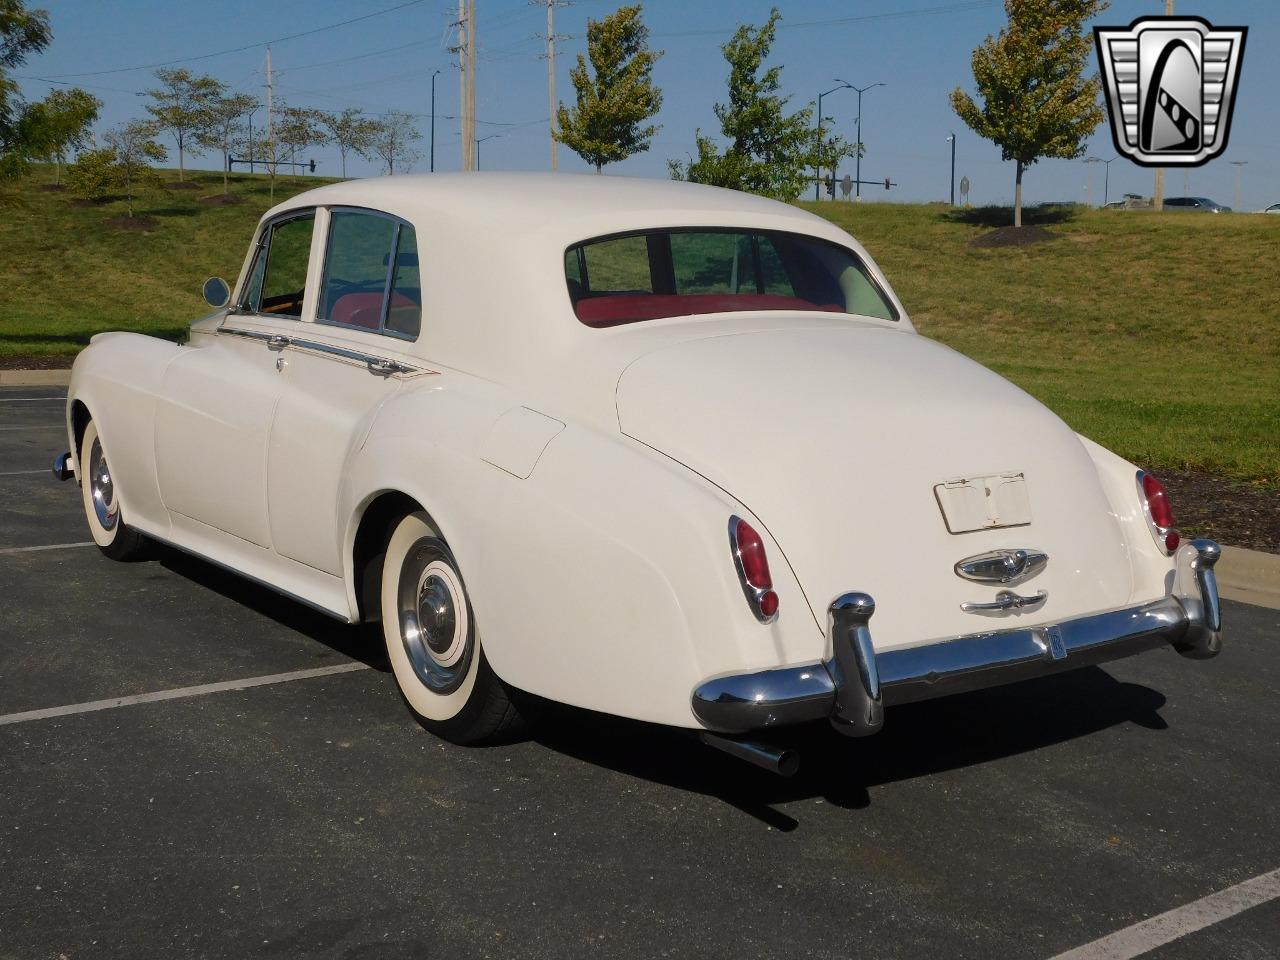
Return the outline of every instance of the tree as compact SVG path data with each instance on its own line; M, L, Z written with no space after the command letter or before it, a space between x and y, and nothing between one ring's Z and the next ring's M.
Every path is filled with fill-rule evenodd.
M318 121L319 111L313 109L282 106L275 113L271 136L258 141L256 147L268 168L270 179L270 199L274 201L274 188L279 165L283 163L293 164L304 150L325 140Z
M727 104L716 104L714 110L729 145L722 154L712 140L696 131L698 158L685 164L675 161L668 162L672 177L752 192L787 201L796 200L809 182L809 171L819 166L833 170L842 158L851 155L854 148L840 137L826 138L821 130L812 127L812 108L806 107L789 116L784 112L790 98L778 95L781 67L775 66L760 72L773 42L780 13L774 7L766 24L758 28L742 24L722 50L730 68Z
M115 150L103 148L80 151L75 162L69 166L67 176L67 187L75 195L86 199L103 200L118 186L119 180Z
M1107 0L1004 0L1008 24L996 37L989 36L972 54L972 68L981 106L960 87L950 95L954 111L972 130L1001 148L1003 160L1016 162L1014 225L1021 226L1022 184L1024 169L1043 157L1070 159L1084 155L1086 139L1105 118L1099 101L1100 85L1097 75L1084 76L1093 50L1093 39L1084 30L1084 24L1108 6Z
M154 123L143 121L132 121L107 132L103 138L107 146L114 154L114 161L120 185L124 188L130 217L134 216L134 195L138 186L158 179L151 167L151 161L164 161L168 155L166 149L154 140L159 130Z
M419 155L412 145L421 140L421 135L414 126L412 116L406 113L392 112L375 121L370 143L372 151L384 162L388 175L394 175L397 161L406 170Z
M162 86L146 92L155 101L145 107L154 119L157 131L169 133L174 139L178 148L179 183L185 180L185 154L197 156L201 153L200 138L213 121L212 106L225 93L226 85L209 76L196 76L186 69L158 69L155 74Z
M652 82L652 67L662 53L648 48L649 29L642 22L640 5L622 7L600 21L589 20L587 28L588 57L594 76L589 72L586 59L580 54L570 77L576 92L576 107L568 108L562 102L558 109L556 138L601 172L603 166L649 149L653 137L661 127L644 122L657 115L662 103L662 93Z
M70 151L83 149L91 125L97 118L103 103L78 87L66 90L52 90L44 100L31 105L31 113L32 152L42 160L52 160L56 165L55 182L61 182L61 167Z
M320 112L317 119L320 125L328 132L329 138L339 149L341 160L341 177L346 178L346 160L349 152L368 160L372 158L372 141L376 131L376 122L363 117L360 110L353 108L347 108L339 112Z
M260 105L254 97L246 94L235 94L228 96L220 96L210 102L208 108L208 125L196 135L199 146L220 150L223 157L223 173L224 197L229 195L229 161L234 146L244 126L243 119Z

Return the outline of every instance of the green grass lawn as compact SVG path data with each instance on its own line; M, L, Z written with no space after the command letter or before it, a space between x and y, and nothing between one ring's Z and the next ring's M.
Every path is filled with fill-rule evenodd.
M1280 217L1087 211L1048 226L1060 239L1030 247L977 249L967 245L991 219L984 210L957 217L943 206L824 203L803 205L837 222L860 240L884 269L919 329L1002 373L1041 399L1079 431L1143 464L1199 470L1272 485L1280 484ZM37 189L52 179L52 169L38 169L32 181L0 193L0 357L76 352L98 330L132 329L177 339L191 319L206 312L199 286L210 274L235 279L256 219L270 206L265 176L236 175L231 189L247 202L232 206L203 204L199 198L222 192L220 174L192 173L201 190L155 190L137 209L159 221L149 234L106 227L103 222L124 212L123 201L89 207L71 205L67 194ZM310 176L277 179L276 201L327 181Z

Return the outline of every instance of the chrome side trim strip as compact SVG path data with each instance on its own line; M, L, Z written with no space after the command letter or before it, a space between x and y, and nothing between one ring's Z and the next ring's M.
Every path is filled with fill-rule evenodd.
M365 364L371 373L384 376L422 372L432 372L389 358L336 346L322 342L295 337L289 337L236 327L220 326L216 331L266 343L272 349L296 348L324 354Z

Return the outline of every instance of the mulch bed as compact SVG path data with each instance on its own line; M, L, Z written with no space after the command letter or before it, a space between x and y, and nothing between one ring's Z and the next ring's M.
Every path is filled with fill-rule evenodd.
M66 189L64 184L58 183L41 184L36 189L42 192L61 192Z
M173 181L165 183L165 188L171 190L198 190L204 188L201 184L191 181Z
M72 365L75 355L59 355L29 356L25 355L11 356L0 356L0 370L46 370L69 369Z
M99 199L97 198L73 198L67 201L71 206L84 208L101 206L112 201L106 198Z
M980 248L995 248L1025 246L1058 239L1057 235L1038 225L1025 225L1021 227L1008 226L996 228L980 235L969 242L969 247Z
M1280 554L1280 490L1255 486L1200 473L1162 469L1154 472L1167 488L1179 529L1188 537L1205 536L1227 544Z
M198 202L209 205L230 205L241 204L247 201L239 195L231 194L226 195L218 194L210 196L201 197Z
M104 221L104 225L118 229L147 232L153 229L159 225L159 221L152 217L143 215L130 217L126 215L109 218Z

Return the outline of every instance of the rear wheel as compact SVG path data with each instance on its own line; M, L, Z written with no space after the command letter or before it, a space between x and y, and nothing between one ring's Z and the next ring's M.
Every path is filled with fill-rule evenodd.
M499 737L519 724L519 716L504 685L485 661L465 585L451 550L423 512L407 515L395 527L386 548L382 570L381 595L382 628L389 658L399 690L411 711L425 728L455 743L475 743Z
M125 523L121 515L119 493L94 421L90 420L84 431L76 464L86 517L92 537L103 553L111 559L126 561L137 559L143 555L145 543L143 536Z

